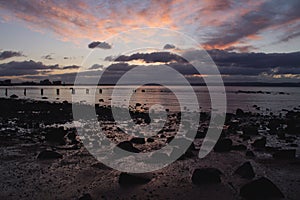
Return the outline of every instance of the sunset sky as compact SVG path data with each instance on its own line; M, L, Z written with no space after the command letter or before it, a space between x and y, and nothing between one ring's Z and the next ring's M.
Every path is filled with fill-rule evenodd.
M0 29L1 33L0 42L0 80L11 79L15 82L28 81L37 81L48 78L52 80L61 80L69 83L73 81L77 71L83 63L85 57L94 49L98 49L104 59L96 62L83 72L87 76L97 71L102 71L109 58L118 55L114 43L105 42L111 37L124 31L140 28L155 27L173 30L185 34L198 42L210 55L219 68L224 80L229 82L242 81L277 82L300 82L300 0L255 0L251 1L215 0L187 0L161 1L157 0L147 1L133 0L129 1L101 0L90 0L86 1L74 0L55 0L45 1L33 0L29 1L15 0L0 0ZM153 56L163 59L170 56L161 52L148 52L128 58L114 61L114 66L129 68L133 60L144 61L140 63L154 63ZM166 43L161 49L180 49L174 44ZM164 60L163 63L173 66L176 64ZM164 41L162 36L156 35L158 41ZM191 77L191 71L187 70L186 77ZM181 67L189 67L182 63Z

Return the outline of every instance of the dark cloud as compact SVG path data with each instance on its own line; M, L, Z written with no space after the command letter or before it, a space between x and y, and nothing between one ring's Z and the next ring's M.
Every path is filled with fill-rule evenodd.
M221 50L210 50L208 53L216 64L221 74L226 75L233 75L256 76L262 73L283 74L300 74L300 52L286 53L240 53ZM184 59L177 55L164 52L155 52L157 53L143 54L135 54L128 56L121 56L116 59L117 62L109 66L106 71L113 73L117 76L137 66L135 65L130 65L125 61L129 61L141 59L148 63L161 62L166 62L166 64L183 74L186 75L198 74L198 72L189 62L182 62ZM195 60L199 60L199 52L195 51L188 51L183 54L183 57L187 58L192 61ZM167 63L171 60L179 61L181 62L173 62Z
M7 63L0 64L0 76L13 76L32 75L44 73L57 69L59 69L59 65L45 65L41 62L36 62L31 60L29 61L18 62L14 61Z
M61 69L79 69L81 67L76 65L72 65L70 66L65 66Z
M232 46L228 48L224 49L227 51L235 51L243 53L250 52L254 51L252 50L257 50L256 48L250 45L246 45L244 46Z
M108 56L106 57L105 57L104 61L108 61L112 62L116 60L115 59L118 57L116 56Z
M95 41L91 43L87 46L92 49L96 48L105 49L111 49L112 47L111 45L106 42Z
M210 50L208 52L218 67L221 74L232 75L258 75L265 72L269 73L270 72L277 74L300 74L300 52L284 53L242 53L230 52L222 50ZM193 52L187 52L187 54L193 54Z
M175 49L176 48L175 45L170 44L166 44L163 48L164 49Z
M210 50L212 51L208 51L208 52L214 61L218 66L235 67L261 68L266 68L283 67L281 68L295 67L299 66L300 68L300 52L284 53L241 53L231 52L220 50Z
M281 42L286 42L292 39L300 36L300 31L297 31L299 32L296 32L289 34L281 39ZM300 26L299 29L300 30Z
M41 59L52 60L53 60L53 57L49 54L41 57L43 58Z
M9 51L3 51L1 52L0 53L0 60L3 60L14 57L19 57L24 56L21 52Z
M103 70L104 66L103 65L96 64L92 65L89 69L98 69Z
M139 53L133 54L129 56L122 55L116 58L115 61L122 62L126 62L136 60L142 60L147 63L163 62L164 63L173 62L186 63L187 61L183 58L175 54L174 54L167 52L154 52L152 53Z
M244 81L253 80L260 77L261 79L270 77L274 75L287 75L287 77L292 77L291 75L300 75L300 52L286 53L243 53L231 52L223 50L210 50L208 52L211 57L218 67L221 74L226 76L225 80L239 80ZM147 67L156 67L150 63L161 62L165 65L169 66L176 70L182 74L191 77L199 72L192 65L178 55L162 52L154 52L156 53L136 54L128 56L120 56L117 61L105 68L101 65L97 64L93 65L85 72L78 72L83 76L85 76L93 81L99 79L99 72L103 73L101 80L104 83L114 83L127 72L132 69L144 65L131 65L125 61L139 60L143 60L147 63ZM30 60L31 61L17 62L12 62L0 64L0 76L23 76L34 77L38 80L49 77L56 80L60 77L63 81L70 83L75 79L77 73L51 74L50 72L54 70L58 70L63 73L67 69L77 69L80 67L75 65L61 67L57 65L44 65L43 63ZM200 59L196 50L189 50L184 53L182 57L186 57L191 61ZM141 74L141 76L145 76L145 74Z

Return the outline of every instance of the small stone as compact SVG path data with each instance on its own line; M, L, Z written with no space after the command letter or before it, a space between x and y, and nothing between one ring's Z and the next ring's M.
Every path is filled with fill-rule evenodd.
M262 137L262 138L255 140L252 144L253 147L258 148L264 148L266 144L266 137Z
M63 157L62 155L54 151L47 150L43 150L45 151L40 152L37 158L41 160L52 159L58 159Z
M252 166L250 162L246 162L243 164L239 167L238 167L234 173L240 175L242 178L251 179L255 177L255 174Z
M139 153L140 151L140 150L134 147L131 142L127 141L122 141L124 142L121 142L116 146L126 151L134 153ZM122 153L120 152L119 152L117 148L115 148L114 151L116 153Z
M19 98L18 97L18 96L14 94L13 94L9 97L13 99Z

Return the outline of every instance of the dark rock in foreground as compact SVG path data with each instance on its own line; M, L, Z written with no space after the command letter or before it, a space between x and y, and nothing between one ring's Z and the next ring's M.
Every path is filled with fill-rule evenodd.
M119 179L118 181L120 185L125 187L128 186L140 185L145 184L151 181L151 179L147 177L143 176L140 173L139 175L131 174L126 173L122 172L119 177Z
M37 158L41 160L52 159L58 159L63 157L62 155L54 151L47 150L43 150L45 151L40 152Z
M216 144L214 148L214 151L217 152L227 152L231 150L232 146L232 140L230 139L220 139Z
M192 180L193 184L199 185L204 184L211 184L220 183L221 181L220 175L223 173L219 170L215 168L203 168L201 169L195 169L192 175Z
M255 176L255 174L252 166L250 162L246 162L243 164L239 167L238 167L234 173L237 174L243 178L250 179L254 178Z
M258 148L264 148L266 144L266 137L262 137L262 138L255 140L252 144L253 147Z
M244 197L246 199L252 199L250 200L257 199L255 200L262 199L277 199L284 198L284 196L283 194L276 185L269 180L269 179L263 177L246 184L240 188L240 196Z
M296 156L296 150L294 149L287 149L285 150L279 150L273 154L273 158L280 159L294 159Z

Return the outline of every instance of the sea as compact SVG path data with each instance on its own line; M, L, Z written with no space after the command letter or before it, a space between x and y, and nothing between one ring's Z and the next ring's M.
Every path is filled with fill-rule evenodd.
M225 86L225 93L218 89L218 86L211 86L216 87L213 91L227 96L225 103L227 112L233 113L239 108L245 111L249 111L264 114L285 112L288 110L300 110L300 87L289 87L235 86ZM11 98L11 94L20 99L28 99L55 102L62 102L64 101L91 104L111 105L112 101L112 95L114 91L129 91L133 86L46 86L0 86L0 97L5 98ZM125 102L129 100L129 104L133 106L138 105L149 107L153 105L161 105L165 108L172 110L176 110L180 109L180 102L199 105L200 111L208 111L212 110L210 94L206 86L193 86L193 91L197 98L198 102L191 100L191 96L185 86L141 86L133 90L128 100L128 93L120 92L115 94L114 103L120 106L127 106ZM184 99L178 100L177 95L178 94Z

